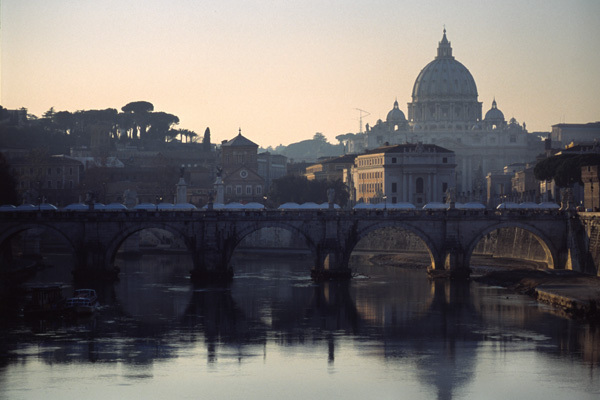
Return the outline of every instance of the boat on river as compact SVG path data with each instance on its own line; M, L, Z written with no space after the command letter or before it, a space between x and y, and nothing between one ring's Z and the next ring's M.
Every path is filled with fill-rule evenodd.
M65 310L72 313L76 315L86 315L93 314L98 307L98 299L96 293L94 289L78 289L74 291L74 296L66 300Z

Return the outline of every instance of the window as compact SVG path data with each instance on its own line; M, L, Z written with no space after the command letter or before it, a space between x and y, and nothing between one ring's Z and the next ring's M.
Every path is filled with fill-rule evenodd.
M262 186L258 185L257 187L256 185L255 191L256 195L261 195L262 193Z
M442 192L445 193L446 193L446 192L448 188L448 184L445 182L443 182L442 185Z
M246 188L246 195L252 195L252 187L251 185L247 185Z
M423 193L424 186L423 182L423 178L418 177L416 181L416 193Z
M447 163L447 157L443 157L442 161L443 163Z
M393 182L391 188L391 189L394 194L397 190L397 183L395 182Z
M69 174L72 175L73 175L73 169L71 166L69 169Z
M397 163L397 158L396 157L392 157L391 161L393 164Z
M48 180L47 183L47 188L52 188L52 181Z
M52 170L53 169L49 168L47 170L47 175L51 175L52 174Z
M236 185L236 195L241 195L242 193L242 186L240 185Z
M69 188L72 189L73 189L73 182L71 179L69 182Z

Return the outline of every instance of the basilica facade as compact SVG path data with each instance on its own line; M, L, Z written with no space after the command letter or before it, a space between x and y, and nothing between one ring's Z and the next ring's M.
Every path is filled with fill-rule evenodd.
M451 45L444 30L442 39L439 43L435 59L425 66L418 75L414 84L412 94L412 102L408 103L408 119L396 100L385 121L379 120L372 126L367 125L365 130L346 139L344 143L348 153L361 153L381 146L408 143L432 144L454 151L456 158L456 192L471 200L477 200L484 195L486 173L501 170L510 163L533 161L537 155L543 152L544 145L540 138L527 132L525 123L520 124L513 118L507 122L495 99L489 109L482 118L482 103L478 101L477 87L473 76L465 66L454 58Z

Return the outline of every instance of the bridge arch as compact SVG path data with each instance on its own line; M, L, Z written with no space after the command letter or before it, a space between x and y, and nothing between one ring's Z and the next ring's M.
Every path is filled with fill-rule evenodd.
M558 251L545 233L531 225L516 221L510 221L508 222L501 222L487 227L477 234L471 241L466 248L465 260L465 264L468 268L470 265L471 259L473 252L480 241L487 235L493 232L493 231L505 228L519 228L524 230L533 235L542 248L546 256L547 263L549 268L553 269L559 265L558 258Z
M125 241L129 237L136 233L146 229L159 229L167 231L171 233L175 236L182 239L188 251L193 252L195 245L191 237L180 229L168 223L162 223L144 222L142 223L137 223L129 225L124 229L120 230L118 234L112 238L110 240L106 248L106 264L105 268L111 268L114 264L117 253L119 249Z
M391 227L405 230L415 235L422 240L427 250L431 263L431 269L443 268L443 261L440 254L440 250L435 244L433 240L423 231L414 225L395 220L388 220L386 221L372 223L358 228L354 237L349 240L346 244L345 258L344 263L348 265L351 253L359 242L369 234L377 230Z
M283 229L289 231L302 237L311 253L311 255L315 261L318 257L317 245L307 232L307 229L301 225L295 224L285 221L267 221L264 222L249 224L236 231L234 239L227 255L226 262L228 265L236 249L243 240L249 235L262 229L275 228Z
M21 233L34 229L43 229L57 234L72 251L72 255L77 253L77 247L73 237L69 235L57 226L43 223L23 223L25 224L14 225L6 229L0 233L0 269L5 268L10 266L10 263L14 261L11 245L11 240ZM72 268L76 268L76 260L74 257Z
M74 249L76 248L75 244L73 240L69 235L64 232L59 228L53 225L41 223L26 223L24 224L15 225L5 230L0 235L0 247L6 245L13 237L22 232L32 229L36 229L41 228L48 229L59 234L63 238L67 241L70 246Z

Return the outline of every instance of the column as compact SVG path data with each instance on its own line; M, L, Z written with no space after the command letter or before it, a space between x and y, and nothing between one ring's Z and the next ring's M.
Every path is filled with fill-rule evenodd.
M403 202L408 202L407 194L408 194L407 178L407 174L403 171L402 176L402 194L401 198Z
M408 176L408 186L407 195L408 199L407 201L412 203L413 193L413 177L412 173L409 173Z
M427 189L425 193L424 199L424 203L427 204L427 203L432 201L433 193L434 189L432 185L432 175L430 172L427 176Z

